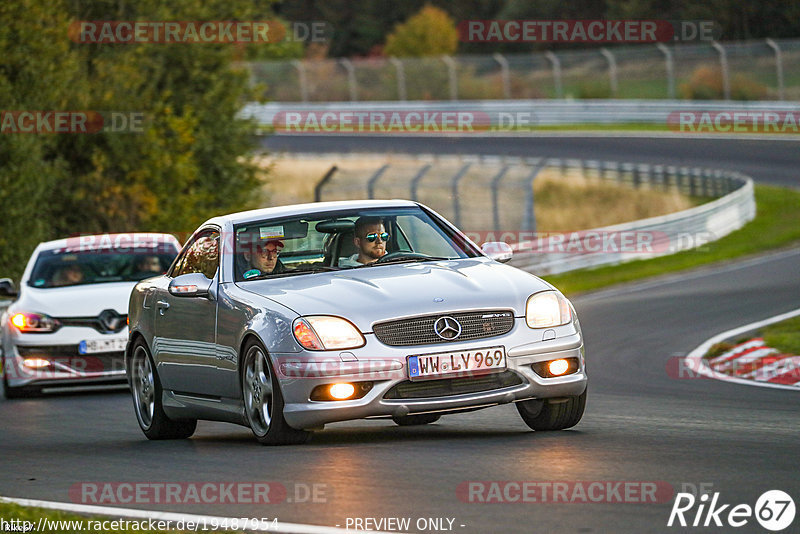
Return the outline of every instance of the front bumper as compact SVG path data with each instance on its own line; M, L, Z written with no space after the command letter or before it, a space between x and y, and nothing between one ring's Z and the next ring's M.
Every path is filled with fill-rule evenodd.
M80 354L79 349L80 341L113 338L127 338L127 330L114 334L100 334L92 329L76 327L63 327L55 334L15 334L5 345L2 356L4 378L9 387L15 388L30 386L54 387L79 383L105 383L125 380L124 353L120 351L89 354ZM40 359L49 362L47 366L39 368L30 368L22 363L27 359Z
M549 398L575 396L584 392L587 384L583 342L579 326L575 323L551 329L529 329L523 319L517 318L513 329L506 335L468 342L406 347L390 347L382 344L369 333L365 347L342 353L305 352L300 354L273 354L273 366L279 377L284 399L284 415L289 425L296 428L314 428L332 422L367 418L401 416L425 413L443 413L464 411L535 398ZM451 351L461 351L501 345L506 348L507 370L489 375L448 379L453 381L452 387L436 387L439 380L425 381L431 388L417 387L421 382L409 382L406 362L408 355ZM371 381L372 387L363 398L344 401L310 401L311 392L316 386L341 382L362 382ZM545 379L533 371L532 364L558 358L577 358L579 363L576 373ZM340 360L336 365L320 365L321 361L331 362L334 358ZM403 388L405 395L397 395L398 387Z

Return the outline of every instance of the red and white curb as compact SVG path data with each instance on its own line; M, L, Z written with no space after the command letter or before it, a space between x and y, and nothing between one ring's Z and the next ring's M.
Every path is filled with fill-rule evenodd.
M220 527L213 530L212 525L231 525L237 522L243 522L243 518L186 514L102 506L77 504L0 496L0 503L11 503L26 507L31 507L70 512L76 514L128 519L163 521L168 521L175 525L181 522L185 524L191 523L202 526L208 526L205 531L236 531L228 527L227 529ZM271 521L264 522L263 526L249 524L238 531L251 532L258 531L285 534L352 534L352 530L342 528ZM371 531L371 534L390 534L386 532Z
M734 383L779 389L800 390L800 356L780 353L775 349L766 346L763 339L755 338L740 344L728 351L711 359L703 357L713 345L735 336L800 315L800 308L792 311L739 327L719 334L707 340L684 357L686 367L703 376Z

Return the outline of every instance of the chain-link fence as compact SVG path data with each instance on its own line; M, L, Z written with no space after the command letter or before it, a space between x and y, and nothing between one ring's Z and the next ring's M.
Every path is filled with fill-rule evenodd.
M543 274L650 257L698 247L738 229L756 216L752 180L738 173L713 169L584 160L487 156L423 155L412 157L383 157L361 154L306 154L301 158L338 162L317 182L315 201L406 198L418 201L432 208L463 230L476 241L507 241L515 250L513 264ZM602 195L620 195L620 188L647 192L664 197L677 193L693 200L694 204L643 219L641 213L617 220L630 221L609 226L571 226L575 221L566 222L568 230L552 230L559 224L537 224L537 215L548 209L546 219L553 219L559 208L552 208L553 197L541 202L548 188L537 187L544 182L569 184L577 190ZM645 250L626 250L622 247L595 253L587 249L597 240L619 239L619 235L648 240ZM563 241L568 238L577 239L577 245L569 246Z
M573 51L508 54L447 56L424 58L379 58L257 62L249 64L252 83L264 85L264 99L283 102L524 99L537 98L569 98L584 99L601 98L779 100L799 100L800 93L800 40L769 40L704 44L644 45Z

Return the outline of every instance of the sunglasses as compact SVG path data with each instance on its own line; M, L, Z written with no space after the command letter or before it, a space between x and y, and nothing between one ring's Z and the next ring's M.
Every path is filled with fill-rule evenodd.
M365 235L365 239L370 243L375 242L379 237L383 242L387 242L390 236L388 232L377 233L373 232Z

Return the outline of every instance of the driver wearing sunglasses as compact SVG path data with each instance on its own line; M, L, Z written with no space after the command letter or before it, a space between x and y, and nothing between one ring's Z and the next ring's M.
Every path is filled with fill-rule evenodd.
M356 221L354 229L354 243L358 251L355 261L359 264L366 264L373 263L386 254L386 250L387 242L390 236L386 230L382 219L374 217L361 217Z

